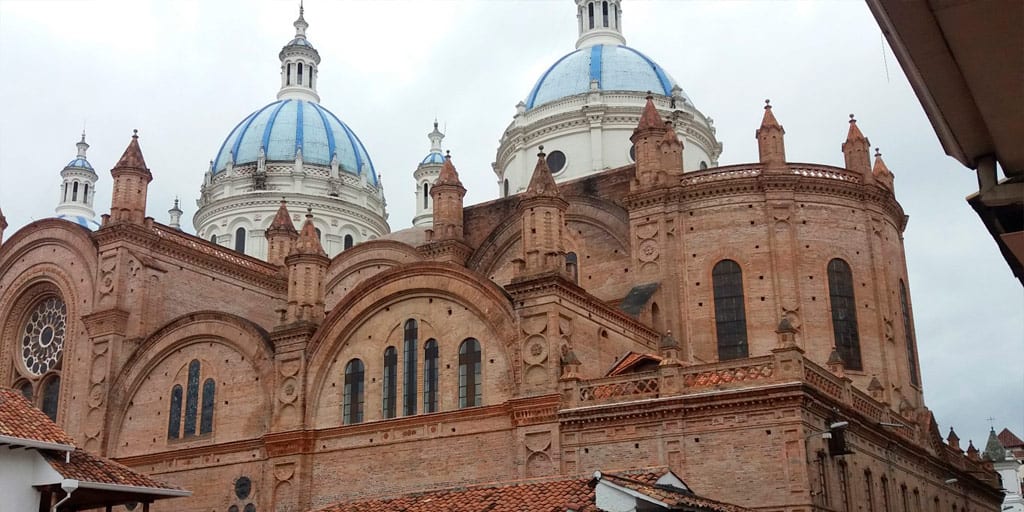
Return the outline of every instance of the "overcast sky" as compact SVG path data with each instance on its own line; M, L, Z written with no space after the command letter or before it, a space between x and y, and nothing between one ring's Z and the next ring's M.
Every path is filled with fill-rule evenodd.
M775 114L785 128L788 160L843 165L841 145L852 113L895 175L897 196L910 218L905 242L926 399L945 435L951 425L982 449L991 417L1024 437L1024 295L979 219L963 199L977 189L974 174L944 154L928 120L872 16L863 2L624 1L623 26L627 43L655 60L675 78L702 112L713 118L724 147L720 165L757 161L754 131L760 121L764 99L771 98ZM59 172L73 156L84 124L91 147L88 156L100 176L96 198L97 214L108 211L112 168L135 128L153 177L147 213L163 223L175 197L181 197L188 232L204 171L230 130L246 115L274 100L279 84L279 50L294 34L297 1L78 1L0 0L0 100L0 205L11 224L6 237L33 220L52 216L58 198ZM467 205L497 197L497 184L491 167L500 135L540 74L573 47L577 34L573 1L306 1L308 36L322 57L318 87L323 104L357 132L383 177L392 231L409 226L414 212L413 169L430 148L427 134L436 115L447 132L445 142L468 190Z

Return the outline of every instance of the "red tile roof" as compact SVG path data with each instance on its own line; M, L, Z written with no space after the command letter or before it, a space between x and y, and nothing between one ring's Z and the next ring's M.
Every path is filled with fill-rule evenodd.
M96 456L77 447L71 455L69 462L65 462L65 452L49 451L40 452L53 469L59 473L64 478L87 482L145 488L157 490L181 490L180 488L154 480L147 476L136 472L125 466L111 460Z
M43 412L36 408L17 391L9 388L0 388L0 436L10 437L45 443L73 446L75 441L50 420Z
M656 364L662 361L662 357L651 354L644 354L630 351L624 356L607 372L606 376L614 376L629 373L645 363L651 363Z
M602 479L645 495L667 504L673 508L680 507L699 507L700 510L708 512L752 512L751 509L729 504L698 496L689 491L669 486L657 484L658 479L668 471L657 473L648 471L641 473L602 474Z
M1012 432L1005 427L997 436L1001 444L1007 449L1024 447L1024 440L1022 440Z

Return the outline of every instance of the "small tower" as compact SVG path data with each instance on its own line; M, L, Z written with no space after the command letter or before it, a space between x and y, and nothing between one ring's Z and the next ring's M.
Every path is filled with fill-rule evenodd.
M683 168L682 145L670 122L664 122L658 113L653 101L653 96L648 94L646 104L637 127L630 138L635 147L636 165L634 189L645 189L660 185L668 185L670 174L681 174Z
M304 8L300 1L299 17L293 24L296 30L294 38L285 45L279 54L279 58L281 62L281 88L277 95L277 99L296 99L310 101L318 103L320 99L316 91L317 75L317 67L320 62L320 57L318 52L306 38L306 31L309 26L304 17Z
M858 127L855 117L852 113L850 116L848 136L846 140L842 145L842 150L844 154L845 164L846 169L859 173L864 176L866 181L870 181L871 177L871 166L869 150L870 146L870 142L862 133Z
M81 139L77 144L77 156L64 167L60 174L62 179L60 190L60 197L55 212L57 217L74 222L92 229L98 228L98 224L95 220L94 202L95 186L98 180L98 176L87 159L86 152L90 146L85 139L85 133L83 130Z
M764 167L770 169L785 169L786 158L784 144L784 137L785 131L774 117L770 100L765 99L764 115L760 126L755 133L758 142L759 160Z
M564 241L566 235L565 214L568 206L556 184L547 163L545 154L541 145L536 165L528 188L522 195L518 208L521 219L523 258L518 261L518 278L527 277L550 272L565 272L566 256Z
M450 154L448 154L430 191L433 204L433 229L431 241L455 240L460 242L463 238L463 201L466 191L451 160Z
M576 45L577 49L603 44L614 45L625 45L626 41L621 32L621 11L620 0L576 0L579 36Z
M313 213L309 208L301 231L284 262L288 272L288 302L284 320L286 324L301 322L319 324L324 318L324 277L330 261L321 245L313 221ZM284 210L286 216L288 210Z
M281 266L285 264L285 259L290 253L299 235L292 222L286 204L286 200L282 198L279 208L271 224L265 231L265 236L268 245L267 256L267 260L270 264Z
M946 439L948 446L960 452L962 451L960 447L960 440L958 436L954 431L953 427L950 427L950 431Z
M119 160L111 170L111 174L113 178L113 189L109 219L111 223L124 222L142 224L145 218L148 185L152 180L152 175L145 162L138 141L137 130L134 130L130 143Z
M174 203L172 208L168 210L169 218L169 227L179 230L181 230L180 224L180 220L183 213L179 206L179 199L175 197Z
M433 131L427 135L431 143L430 152L419 164L414 172L414 179L417 184L416 191L416 214L412 222L414 226L430 227L433 223L433 205L430 188L439 175L445 159L441 149L441 143L446 135L438 130L438 123L435 119L433 126Z
M875 159L871 174L876 182L890 191L892 191L894 187L894 177L891 171L887 167L878 148L875 148Z

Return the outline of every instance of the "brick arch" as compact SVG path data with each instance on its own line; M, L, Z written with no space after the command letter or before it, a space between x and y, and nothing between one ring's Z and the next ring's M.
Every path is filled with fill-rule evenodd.
M182 349L204 343L214 343L225 347L243 356L260 379L259 385L254 387L265 399L266 408L263 418L264 426L268 428L271 418L271 406L273 378L273 349L267 332L251 321L231 314L213 311L202 311L181 316L169 322L140 343L111 383L107 426L104 430L109 434L108 445L116 449L125 419L125 414L133 398L154 370L167 359Z
M421 261L422 258L416 250L405 243L389 240L370 240L356 245L338 254L331 262L325 276L325 300L327 309L330 309L350 291L354 290L359 283L379 273L399 265ZM338 290L339 286L348 287L347 291Z
M445 299L463 305L490 330L500 342L509 368L506 377L512 386L518 387L521 379L513 364L518 358L515 340L517 336L516 317L509 298L501 288L467 269L444 263L420 262L385 271L364 282L348 294L330 313L309 344L307 384L310 394L307 400L306 424L312 424L322 391L335 357L347 346L352 335L382 309L410 298L432 297Z
M629 242L629 224L628 213L621 207L607 200L586 196L572 196L565 198L571 203L566 213L566 224L576 223L589 225L608 234L619 243L621 249L628 254ZM521 217L517 214L509 216L505 221L495 227L474 252L467 263L467 268L475 270L484 275L490 275L506 258L508 252L521 238Z

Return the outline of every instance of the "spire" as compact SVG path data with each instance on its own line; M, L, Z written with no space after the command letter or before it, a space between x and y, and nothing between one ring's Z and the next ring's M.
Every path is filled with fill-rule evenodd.
M138 142L137 128L133 133L131 140L129 144L117 163L115 164L114 169L130 169L142 171L148 174L149 170L147 167Z
M433 212L433 228L430 237L432 241L457 240L461 241L463 237L464 198L466 190L460 180L456 169L452 162L450 152L446 156L437 178L429 190Z
M784 129L774 116L770 100L766 99L762 123L755 133L758 142L759 158L761 163L770 168L785 168Z
M666 122L662 119L655 106L652 95L648 91L647 100L639 121L630 138L634 146L635 178L631 185L633 190L647 189L657 186L670 186L671 179L670 175L683 173L682 145L676 134L666 133L674 130L670 122Z
M950 427L950 431L946 439L948 445L952 448L959 451L960 447L959 443L960 439L959 438L952 427Z
M312 208L308 208L305 217L306 219L298 235L298 239L291 250L290 255L316 255L326 257L326 253L323 249L317 232L313 220Z
M864 136L858 127L856 119L854 115L850 113L849 129L847 139L842 145L842 150L844 154L845 166L848 170L854 171L864 175L866 179L871 179L871 168L869 152L870 144L869 140Z
M625 45L626 41L621 32L621 20L622 14L619 0L609 0L602 2L597 2L586 0L576 0L577 7L578 29L579 36L576 45L577 49L603 44L614 45Z
M523 197L557 197L561 200L562 196L555 182L546 160L546 155L543 150L543 146L539 146L538 160L526 191Z
M969 444L966 451L968 459L976 461L980 459L979 457L979 453L977 449L973 444L973 440L969 440Z
M76 145L78 151L77 153L77 157L82 159L86 159L86 152L90 146L86 141L86 133L84 129L81 135L81 139Z
M451 161L450 150L446 155L438 177L435 183L435 187L441 185L455 185L459 187L463 186L460 180L456 169Z
M181 230L180 223L180 219L183 213L179 206L179 199L176 197L174 200L173 207L168 211L170 220L168 225L175 229Z
M653 96L649 90L646 99L646 103L641 116L638 126L634 131L634 136L639 132L650 130L660 131L665 129L665 125L653 102Z
M146 200L149 183L152 179L152 174L147 167L138 142L138 130L133 130L133 135L129 144L119 160L111 170L114 183L111 204L110 219L115 222L124 221L140 224L145 220Z
M277 95L278 99L294 99L315 102L319 102L319 97L316 91L318 74L317 67L320 62L320 57L318 52L308 40L306 33L309 25L304 18L304 7L300 0L299 18L292 24L295 28L295 35L282 49L278 55L281 62L281 88Z
M287 206L286 200L282 197L280 205L271 224L266 230L264 235L268 242L267 261L272 264L277 265L284 265L285 259L291 251L295 241L299 236L292 221Z
M296 29L295 38L305 38L305 32L309 25L304 18L304 11L303 0L300 0L299 16L293 25Z
M445 136L445 134L439 131L438 126L438 122L436 117L433 124L433 131L428 134L428 137L431 143L431 153L441 153L441 143Z
M1006 450L998 438L994 428L990 428L990 432L983 455L983 459L994 462L1000 462L1006 459Z

